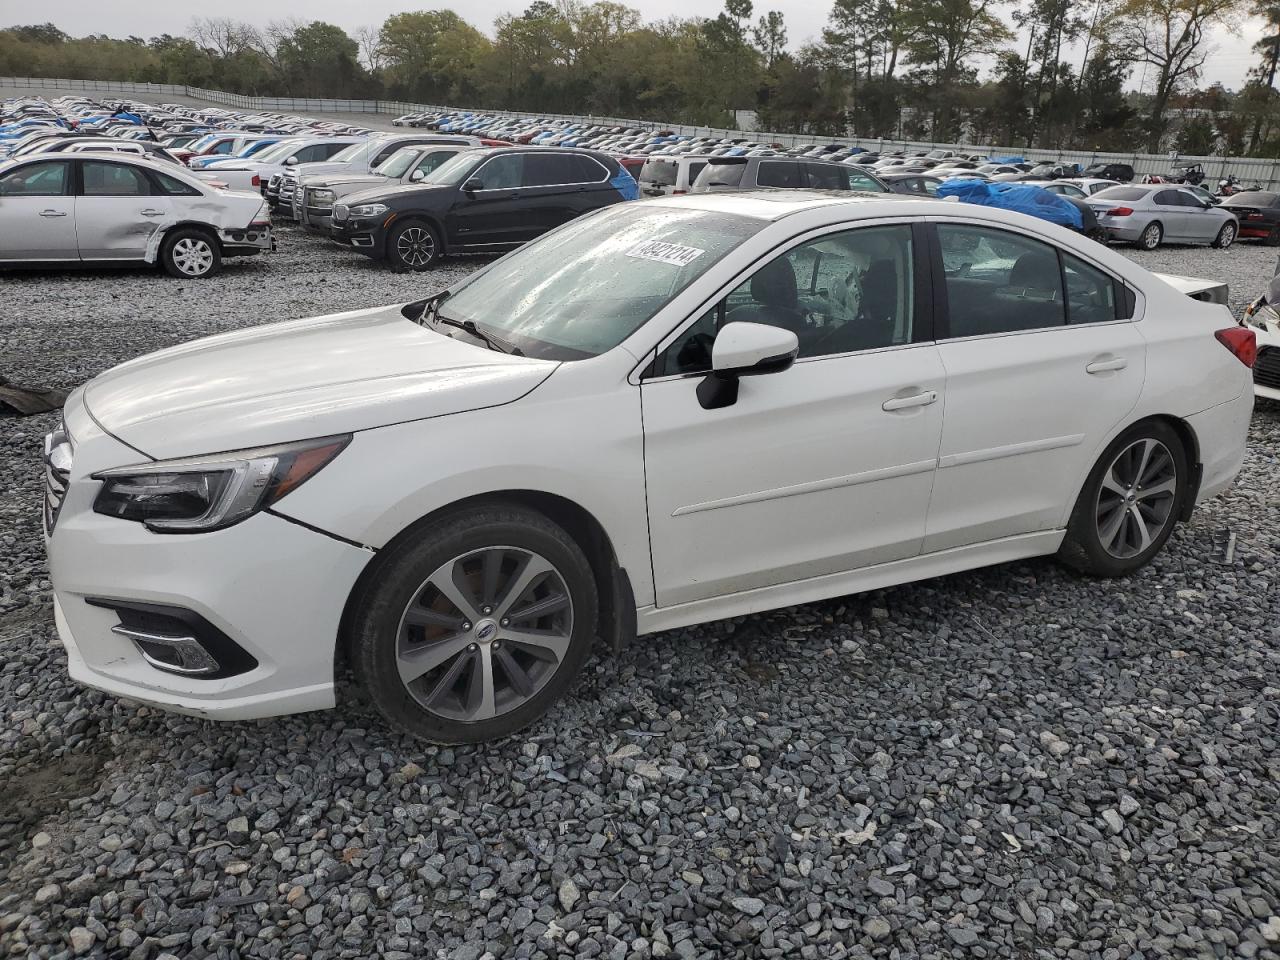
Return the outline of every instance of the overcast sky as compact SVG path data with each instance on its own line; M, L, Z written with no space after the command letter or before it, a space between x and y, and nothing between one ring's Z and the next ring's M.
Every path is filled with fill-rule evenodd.
M0 26L49 21L75 37L99 32L118 37L132 35L147 37L163 33L183 33L194 15L223 16L260 24L268 20L293 17L331 22L350 30L366 24L380 24L388 15L406 10L448 8L456 10L478 28L490 33L493 20L500 13L524 9L527 0L467 0L454 3L407 3L403 0L279 0L267 4L259 0L222 0L204 6L151 0L42 0L36 4L21 0L0 0ZM1215 49L1206 67L1205 83L1219 82L1238 90L1255 59L1249 48L1260 33L1257 22L1245 21L1238 37L1222 30L1212 38ZM820 35L831 5L827 0L756 0L756 16L768 8L784 12L792 49ZM672 16L714 16L723 6L723 0L631 0L645 19L660 19ZM1136 72L1132 82L1141 80L1141 72Z

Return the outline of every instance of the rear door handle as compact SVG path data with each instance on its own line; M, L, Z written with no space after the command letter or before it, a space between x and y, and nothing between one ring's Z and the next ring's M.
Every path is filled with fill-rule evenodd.
M43 217L64 217L68 215L65 211L59 211L51 209L41 210L39 215Z
M163 211L149 208L140 211L141 215L149 217L163 216Z
M1101 373L1121 370L1127 368L1127 359L1120 357L1111 357L1113 358L1095 360L1086 365L1086 372L1092 375Z
M925 406L936 402L938 395L936 391L927 391L910 396L889 398L882 405L882 409L887 412L892 412L915 407Z

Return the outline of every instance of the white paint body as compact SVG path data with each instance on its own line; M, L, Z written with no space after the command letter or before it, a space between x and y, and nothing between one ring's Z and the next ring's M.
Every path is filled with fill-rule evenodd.
M758 231L689 285L619 346L591 359L562 363L504 355L421 328L391 307L254 328L171 349L119 366L76 392L67 403L67 426L75 445L69 491L48 547L60 627L77 680L118 694L210 717L247 718L334 705L333 660L339 616L357 578L376 551L423 516L466 498L515 489L553 494L578 504L598 520L633 588L640 634L1055 552L1083 481L1111 439L1134 422L1157 414L1182 419L1197 438L1201 500L1224 490L1241 466L1252 403L1249 372L1212 334L1234 322L1224 307L1193 301L1116 252L1043 221L987 208L926 200L813 196L791 201L741 194L650 200L759 218ZM1048 241L1121 279L1137 294L1134 319L924 343L799 360L782 372L742 378L736 404L704 411L693 394L701 377L641 378L653 353L779 251L834 229L923 220L996 226ZM219 532L168 536L92 512L96 471L121 465L350 432L354 439L333 462L267 512ZM127 642L111 634L112 613L84 603L86 595L179 604L204 616L256 656L260 667L225 681L175 678L146 666Z

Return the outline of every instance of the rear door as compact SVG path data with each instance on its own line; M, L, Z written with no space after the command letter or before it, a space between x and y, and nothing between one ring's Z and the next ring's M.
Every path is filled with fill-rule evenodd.
M1152 199L1153 209L1164 228L1164 237L1165 241L1192 239L1197 231L1187 207L1182 202L1183 194L1176 189L1157 190Z
M923 549L925 553L1060 528L1086 476L1115 427L1124 421L1139 399L1145 375L1145 342L1124 308L1117 280L1095 265L1035 237L982 225L943 221L936 225L935 277L938 308L938 346L946 374L944 427Z
M11 261L44 260L78 260L74 212L73 167L70 159L50 159L24 163L0 175L0 260Z
M129 163L106 158L86 157L77 161L80 167L80 184L75 203L75 219L80 257L85 260L143 260L153 235L170 216L172 203L169 197L157 194L145 170Z
M572 154L530 153L525 156L523 168L523 187L521 199L525 219L532 231L530 239L574 218L579 211L580 195L586 187L574 161L579 158Z

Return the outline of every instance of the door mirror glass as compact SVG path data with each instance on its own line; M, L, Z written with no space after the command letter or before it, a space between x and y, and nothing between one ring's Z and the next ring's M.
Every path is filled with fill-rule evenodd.
M463 186L463 190L468 194L483 190L484 186L483 182L478 178L473 177L466 181Z
M409 182L419 182L425 178L425 174L421 169L416 169L410 173Z

